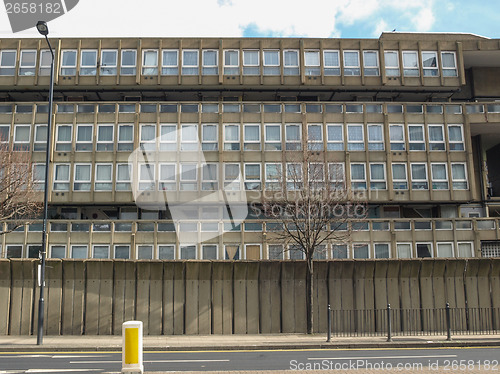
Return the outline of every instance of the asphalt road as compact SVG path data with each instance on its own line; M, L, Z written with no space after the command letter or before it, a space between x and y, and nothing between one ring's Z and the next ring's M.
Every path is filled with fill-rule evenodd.
M206 351L184 352L145 352L144 357L144 371L229 371L252 370L327 370L370 369L387 371L414 372L425 370L439 370L439 372L453 372L460 369L471 372L481 370L493 373L500 372L500 347L484 348L475 348L383 349L319 350L272 350L250 351ZM59 352L29 353L0 353L0 374L13 373L116 373L121 371L121 352L99 352L63 353Z

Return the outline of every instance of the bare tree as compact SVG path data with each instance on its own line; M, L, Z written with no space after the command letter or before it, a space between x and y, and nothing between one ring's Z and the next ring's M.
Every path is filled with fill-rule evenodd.
M366 205L364 192L353 190L345 185L344 163L326 162L323 152L305 151L300 153L300 160L295 160L282 164L275 164L275 170L268 170L270 165L266 165L266 180L274 179L269 175L273 174L275 183L266 183L266 190L262 204L264 215L279 222L267 230L270 234L269 240L284 244L284 251L291 253L301 252L307 264L306 279L306 289L307 333L313 333L313 294L314 259L324 257L320 251L326 251L326 243L346 244L350 241L351 233L349 221L358 221L366 218Z
M43 206L42 202L43 196L38 178L38 174L43 177L43 170L39 173L34 165L31 161L30 153L26 150L18 150L12 151L8 142L4 142L0 141L0 236L13 231L17 228L39 217Z

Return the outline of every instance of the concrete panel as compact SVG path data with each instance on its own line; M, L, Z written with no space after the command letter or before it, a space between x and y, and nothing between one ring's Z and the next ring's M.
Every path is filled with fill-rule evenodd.
M85 260L86 270L86 293L85 316L85 322L84 333L87 335L98 335L99 301L100 271L100 260Z
M294 269L291 262L282 262L281 280L282 292L281 296L282 324L282 333L291 333L296 332L295 325L295 298Z
M314 332L327 332L327 317L328 295L328 263L323 261L314 261L314 288L313 307L314 305L313 322Z
M163 266L162 262L156 261L152 261L150 264L150 289L149 318L149 335L160 335L162 332L162 303L163 292L162 288L163 278Z
M307 324L306 305L307 301L306 296L306 271L307 265L305 261L299 261L295 262L291 262L294 269L294 274L295 284L294 288L295 296L295 333L305 333L307 330Z
M400 304L402 311L401 325L403 330L421 331L421 319L420 310L421 306L420 299L420 294L419 275L421 260L400 260Z
M212 276L211 281L212 285L211 289L212 305L212 316L213 334L223 334L223 266L224 262L212 262Z
M260 333L279 333L281 330L280 309L281 311L280 290L280 282L281 264L278 262L272 261L260 262L259 281L259 287L260 323Z
M164 262L163 266L163 328L162 333L166 335L174 335L174 268L175 262Z
M99 303L99 316L98 331L99 335L110 335L112 331L113 293L113 260L101 260L100 265L100 271L101 275L100 280Z
M205 261L207 262L201 262L199 267L198 288L198 333L206 335L211 333L211 266L211 262Z
M436 310L429 314L429 319L432 324L433 328L442 331L446 331L445 316L445 311L444 309L446 305L445 296L445 274L446 264L447 260L439 259L433 259L432 286L433 284L432 292L434 300L433 304L433 308Z
M492 320L491 309L492 304L491 300L492 298L490 292L491 292L490 285L491 261L490 259L478 259L479 264L477 282L478 280L478 291L479 311L478 309L479 327L482 331L486 331L490 330L493 322Z
M479 297L478 280L479 276L480 264L481 259L468 259L467 264L465 275L465 292L467 303L467 323L469 328L474 330L479 328L481 323L481 319L479 313L480 304L479 301Z
M62 264L63 287L62 294L63 302L62 315L62 319L61 323L62 327L62 335L71 335L73 332L73 317L74 295L75 269L75 260L65 260Z
M23 263L23 273L24 277L23 282L23 292L22 311L23 317L21 321L21 335L30 335L32 332L32 318L34 302L35 272L35 266L38 261L34 260L25 260Z
M124 317L125 295L126 272L125 269L125 260L114 260L114 266L113 281L114 285L113 294L113 335L121 335L122 325L125 321Z
M375 262L374 279L374 306L376 310L384 310L387 306L388 301L387 288L387 275L389 263L389 260L379 260ZM378 318L375 321L375 331L381 331L383 327L385 322ZM390 305L394 308L397 306Z
M233 324L234 308L233 310L234 298L234 264L231 262L225 262L223 266L223 334L232 334L234 331Z
M490 280L492 295L500 295L500 258L495 258L491 260L491 269ZM495 308L500 308L500 297L492 297L492 306ZM497 325L497 330L499 327Z
M342 268L340 265L339 261L329 261L328 264L328 302L332 310L337 310L341 309L341 302L342 280Z
M391 308L396 309L400 309L400 299L399 280L400 264L398 260L389 260L387 270L387 303L391 305ZM394 313L393 331L401 331L401 313ZM376 298L377 300L377 293Z
M126 261L125 264L125 287L124 310L124 321L136 320L136 303L137 305L136 294L137 280L136 271L137 271L136 267L137 263L133 261Z
M174 330L174 334L184 334L185 332L184 324L185 302L186 291L185 288L185 262L176 262L174 265Z
M247 262L246 287L246 298L247 313L246 311L247 319L247 333L252 334L258 334L260 329L259 324L259 315L260 311L259 296L259 262Z
M3 300L0 304L0 316L4 316L0 320L0 335L8 335L9 323L10 316L9 314L11 294L11 264L10 260L0 259L0 300Z
M247 333L247 298L246 294L247 286L247 275L248 263L242 262L235 262L234 265L234 334L243 334Z
M20 259L11 259L11 272L12 280L11 297L10 302L11 306L10 321L9 320L10 325L9 334L12 335L20 335L21 333L22 306L23 292L23 276L23 261Z
M49 335L59 335L61 331L60 329L62 316L62 260L58 259L48 259L46 265L46 282L47 296L45 302L47 305L47 312L45 320L46 334Z
M150 265L149 261L137 261L136 265L137 277L137 289L136 320L143 322L143 335L149 335L149 305L150 301L149 294L150 286L149 288L150 278Z
M84 323L83 319L85 306L85 262L80 260L74 262L74 274L75 278L74 285L73 308L73 328L72 335L82 335Z
M186 289L185 312L185 334L198 334L198 297L199 270L200 264L197 262L185 262L186 270L186 278L185 285Z

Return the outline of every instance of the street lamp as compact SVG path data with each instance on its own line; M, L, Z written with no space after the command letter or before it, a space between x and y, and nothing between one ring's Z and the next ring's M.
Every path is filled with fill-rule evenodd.
M37 345L41 345L43 341L44 309L45 267L46 269L47 237L48 203L49 177L50 150L51 148L51 133L53 99L54 77L54 52L49 41L47 36L49 32L46 21L38 21L36 27L40 34L44 36L47 42L51 55L50 87L49 88L49 106L47 126L46 156L45 169L44 194L43 220L42 241L42 245L40 253L41 264L40 267L40 290L39 301L38 320Z

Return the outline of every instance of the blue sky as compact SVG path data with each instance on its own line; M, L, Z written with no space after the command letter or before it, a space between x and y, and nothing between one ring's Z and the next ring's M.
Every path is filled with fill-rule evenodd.
M381 31L418 32L455 32L472 33L492 38L500 38L500 0L305 0L150 0L80 0L75 9L48 23L52 37L105 37L109 36L166 37L238 37L242 36L253 37L331 37L354 38L379 38ZM35 29L12 34L5 9L0 9L0 37L39 37Z

